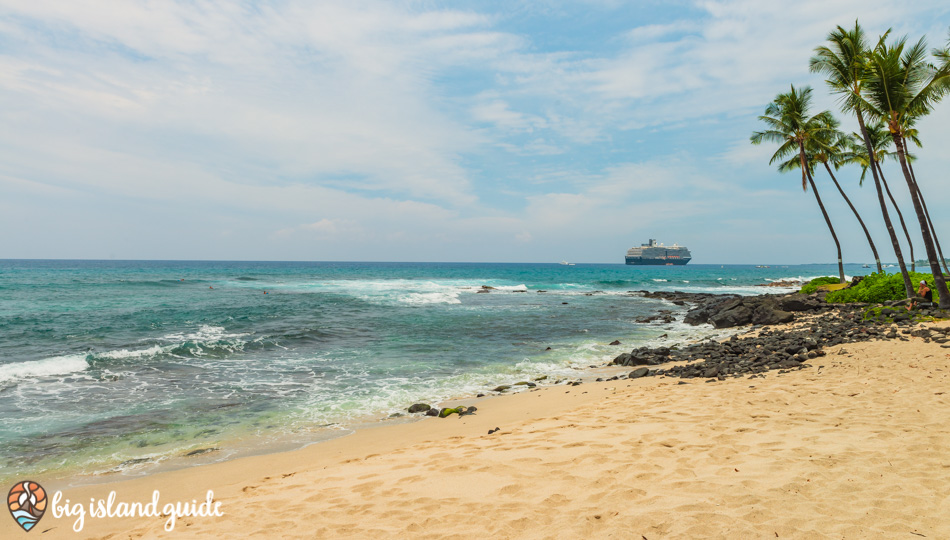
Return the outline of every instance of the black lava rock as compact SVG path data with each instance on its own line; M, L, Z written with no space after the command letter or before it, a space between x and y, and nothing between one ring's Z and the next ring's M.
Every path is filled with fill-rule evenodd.
M645 367L641 367L631 372L628 377L631 379L643 377L649 375L649 369Z

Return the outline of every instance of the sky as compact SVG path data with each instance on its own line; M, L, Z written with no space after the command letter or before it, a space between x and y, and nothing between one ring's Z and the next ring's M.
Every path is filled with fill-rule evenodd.
M791 264L835 261L835 248L811 192L802 192L800 173L779 174L768 162L774 148L748 143L767 104L792 84L815 88L815 110L835 110L846 129L857 129L853 117L842 115L820 76L808 72L808 59L835 25L853 25L856 18L874 39L886 29L943 47L950 27L950 5L943 0L896 4L879 0L564 1L266 1L0 0L0 258L526 262L622 263L625 251L652 238L689 247L697 264ZM922 141L916 172L938 232L950 231L950 152L950 98L919 124ZM841 239L846 262L874 262L863 234L825 173L815 179ZM885 262L894 259L871 182L859 188L859 170L844 168L837 175L866 220ZM915 256L924 258L919 229L898 166L884 168L912 231L916 228Z

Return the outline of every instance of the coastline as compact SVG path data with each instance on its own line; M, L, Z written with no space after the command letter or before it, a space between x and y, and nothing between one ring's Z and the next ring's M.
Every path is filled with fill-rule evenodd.
M950 485L950 474L939 453L950 441L950 403L945 397L947 349L926 337L901 334L901 339L842 344L827 349L820 366L757 378L736 377L720 380L649 377L547 387L479 400L475 415L363 428L353 434L288 452L254 456L107 483L69 488L55 481L44 485L50 493L60 489L73 501L105 498L113 489L120 501L148 501L156 488L165 500L203 500L210 489L226 516L182 519L171 534L164 531L162 518L87 519L81 535L71 532L72 519L47 516L39 526L46 538L188 535L243 535L278 531L286 537L463 536L477 530L512 537L605 536L611 534L637 537L755 536L862 537L913 533L935 538L950 532L937 518L949 509L940 494Z
M175 454L137 457L123 462L116 461L92 468L67 464L62 467L27 475L41 482L73 487L111 483L243 458L291 451L343 437L348 437L360 430L421 420L421 415L406 415L406 408L413 402L406 402L400 410L402 416L369 413L340 425L319 426L297 432L280 432L263 436L252 432L217 443L194 445ZM675 314L677 318L664 321L637 322L633 336L616 335L623 344L613 347L605 341L598 344L598 351L584 351L586 358L569 364L557 365L551 370L539 373L544 381L537 378L512 377L501 373L496 379L483 381L484 386L469 393L450 395L428 402L435 406L473 405L487 398L507 395L522 390L517 385L505 392L494 392L494 387L513 385L520 381L536 382L539 387L556 386L626 373L630 369L610 364L613 357L629 349L629 345L642 346L684 346L710 339L724 339L749 329L745 328L718 329L685 324L681 319L701 300L734 298L734 294L690 293L673 292L659 293L642 291L627 291L624 295L662 300L666 309L659 309L658 313ZM656 334L663 333L660 338L642 341L635 335L645 328ZM690 299L684 308L681 298ZM12 482L19 476L6 478Z
M543 376L577 377L577 369L609 362L619 349L608 344L618 339L628 346L659 346L687 340L704 331L680 322L685 310L658 299L634 298L636 289L710 291L749 295L763 292L759 284L823 271L821 266L805 266L768 273L744 267L638 270L616 265L580 265L569 269L551 265L443 265L327 264L81 263L13 265L3 280L23 318L5 338L0 391L5 397L0 452L9 459L0 464L0 479L81 474L146 474L175 460L204 462L224 458L238 446L240 455L319 441L321 426L348 427L369 420L372 424L417 402L433 403ZM639 324L639 320L664 309L676 315L673 324ZM63 313L49 322L42 317L44 308ZM186 454L211 448L221 450L185 459ZM188 304L186 312L158 307Z

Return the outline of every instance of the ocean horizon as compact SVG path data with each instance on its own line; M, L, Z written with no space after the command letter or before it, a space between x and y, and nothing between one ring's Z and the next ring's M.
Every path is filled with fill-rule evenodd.
M680 322L687 308L635 292L671 290L749 295L796 290L769 284L837 274L836 265L702 265L639 267L616 264L335 262L45 260L0 260L0 328L0 477L145 474L191 454L195 463L227 459L243 452L300 446L345 433L365 423L389 418L417 401L431 403L472 396L498 385L533 379L573 377L635 346L684 343L723 334L708 326L692 327ZM670 323L639 323L635 320L667 309L677 320ZM848 275L866 272L859 264L849 264Z

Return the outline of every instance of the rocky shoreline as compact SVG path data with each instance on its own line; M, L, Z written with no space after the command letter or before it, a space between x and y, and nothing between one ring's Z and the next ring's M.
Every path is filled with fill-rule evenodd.
M920 320L950 319L950 312L933 307L917 307L908 311L906 300L871 306L864 304L829 304L824 301L824 293L804 294L771 294L744 296L728 294L635 291L643 297L667 300L677 306L689 306L682 322L695 326L709 324L718 329L748 327L748 336L735 335L724 341L711 340L686 346L642 347L620 354L606 365L636 368L628 373L596 381L630 379L651 376L703 379L712 382L741 377L765 377L765 372L774 371L780 374L813 367L813 361L825 356L825 348L842 344L881 340L907 340L910 334L950 349L950 326L917 327ZM425 404L414 404L408 412L444 417L450 414L472 414L476 408L443 409L431 408ZM661 310L655 315L640 318L635 322L643 324L672 322L677 319L670 310ZM535 382L522 382L515 385L501 385L477 396L499 395L519 386L530 388L537 386ZM567 381L577 386L581 381ZM784 325L773 330L773 325Z
M812 367L809 361L825 356L824 347L875 340L907 340L907 335L912 335L950 347L950 327L916 327L919 321L950 318L950 312L933 307L917 307L908 311L906 299L877 306L862 304L826 304L821 293L812 294L768 295L745 297L672 292L643 292L643 296L693 304L683 321L693 325L708 323L719 329L751 325L757 335L746 337L734 336L723 342L713 340L684 347L642 347L617 356L610 364L628 367L640 366L626 377L663 376L687 378L705 378L709 382L730 377L755 377L772 370L781 372ZM772 330L769 325L792 323L800 320L800 325ZM649 369L672 362L691 362L666 368Z

